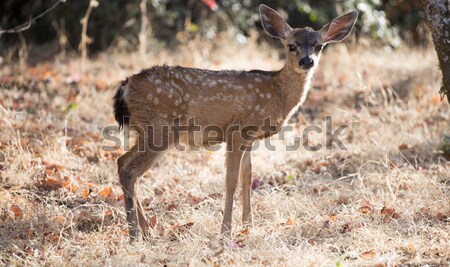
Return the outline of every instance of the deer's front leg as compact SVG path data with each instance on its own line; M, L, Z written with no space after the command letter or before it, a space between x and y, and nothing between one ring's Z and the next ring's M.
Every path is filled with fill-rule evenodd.
M251 155L251 151L245 151L242 157L240 169L240 174L242 186L242 194L243 206L242 221L245 226L250 227L252 223L251 206L251 195L252 187L251 189L252 181L252 174Z
M240 142L239 138L235 135L236 138L231 138L231 140L227 140L226 165L226 188L225 205L222 225L221 230L222 234L226 233L227 235L231 235L231 228L232 214L233 200L234 194L236 190L237 185L239 176L240 165L243 153L244 153L241 149L242 142Z

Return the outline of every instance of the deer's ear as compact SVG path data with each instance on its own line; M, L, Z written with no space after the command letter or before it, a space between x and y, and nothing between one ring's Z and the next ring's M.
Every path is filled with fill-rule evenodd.
M358 15L358 11L353 11L351 12L336 18L328 24L322 27L323 28L318 31L324 43L328 43L339 42L343 40L351 31L357 19Z
M260 4L260 12L262 24L265 31L272 37L277 38L281 40L286 40L292 30L292 29L286 22L280 14L274 10L263 4Z

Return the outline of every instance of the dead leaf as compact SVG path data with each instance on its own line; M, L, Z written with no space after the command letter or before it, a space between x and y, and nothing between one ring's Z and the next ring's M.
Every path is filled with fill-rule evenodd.
M82 193L82 197L83 199L87 199L89 195L90 191L89 189L83 189Z
M442 97L440 95L437 95L433 96L430 100L431 104L437 105L438 104L442 101Z
M285 223L283 224L281 225L283 225L287 228L291 228L295 226L298 222L298 219L293 217L289 217Z
M329 216L329 220L333 222L335 222L337 219L337 214L333 214Z
M102 80L98 80L95 84L97 90L100 91L105 91L108 87L107 83L106 82Z
M311 170L312 171L315 173L319 173L324 172L328 169L326 167L330 165L330 162L323 160L316 162Z
M220 199L224 196L223 195L222 193L212 193L208 195L208 198L215 199Z
M246 228L242 229L239 234L240 236L249 235L250 234L250 230L247 226Z
M450 216L442 213L440 212L439 211L436 215L436 219L440 221L446 222L450 222Z
M351 232L353 228L351 224L351 222L346 222L343 227L342 232L342 233L346 233Z
M367 252L364 252L361 254L361 258L366 259L371 259L375 257L375 252L373 251L365 251Z
M112 186L108 186L104 188L98 192L98 194L100 197L107 198L111 198L113 197L113 193Z
M23 213L19 206L15 205L12 205L10 209L14 214L15 218L21 219L22 217L23 219Z
M149 221L149 225L152 229L156 229L154 228L156 227L158 222L157 220L157 216L156 215L152 215L154 216L150 217Z
M56 217L56 221L60 224L63 224L65 220L65 218L63 216L59 215Z
M346 196L342 195L340 196L335 200L336 204L340 205L343 204L349 204L350 202L349 198Z
M360 212L364 214L368 214L372 212L373 211L373 207L371 206L372 205L366 204L362 206L357 210Z
M187 202L188 200L189 204L193 206L205 200L204 198L198 197L195 196L190 193L188 193L187 198Z
M400 144L398 147L399 150L404 150L408 149L408 145L404 144Z
M171 229L168 235L169 237L172 241L178 240L178 238L182 235L186 234L189 230L194 224L193 222L188 222L190 223L182 224L184 225L175 224L170 227Z
M400 217L400 215L399 214L395 212L395 209L386 207L385 205L381 210L380 213L386 217L391 217L395 219L399 219Z
M39 181L38 182L38 187L42 188L45 190L57 190L61 188L66 188L70 185L70 181L68 177L65 177L61 179L59 178L48 177L44 179Z

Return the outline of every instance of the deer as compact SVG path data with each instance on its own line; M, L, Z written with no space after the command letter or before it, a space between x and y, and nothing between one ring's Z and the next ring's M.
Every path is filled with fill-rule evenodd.
M269 137L277 132L303 103L306 99L312 77L318 65L325 44L340 42L349 35L358 17L358 11L352 11L336 18L316 32L310 27L292 29L279 13L262 3L259 8L263 28L270 37L280 40L286 51L285 67L277 71L265 71L261 70L241 71L231 70L217 71L176 66L153 66L129 77L122 81L113 99L115 118L121 128L128 127L138 133L134 146L117 160L119 180L124 194L124 201L130 239L131 243L143 234L147 236L150 226L144 214L142 206L136 195L135 186L138 179L169 149L185 144L189 145L198 144L204 148L217 144L226 143L225 160L225 203L221 228L221 236L231 236L232 211L235 192L240 178L242 189L242 224L251 228L252 222L251 208L252 174L251 151L252 144L257 140ZM213 135L206 129L215 130Z

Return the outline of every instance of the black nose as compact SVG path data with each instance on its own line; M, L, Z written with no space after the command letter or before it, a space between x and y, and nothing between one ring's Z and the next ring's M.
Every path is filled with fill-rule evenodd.
M300 68L301 67L305 69L309 69L314 66L314 60L307 56L303 58L299 61Z

